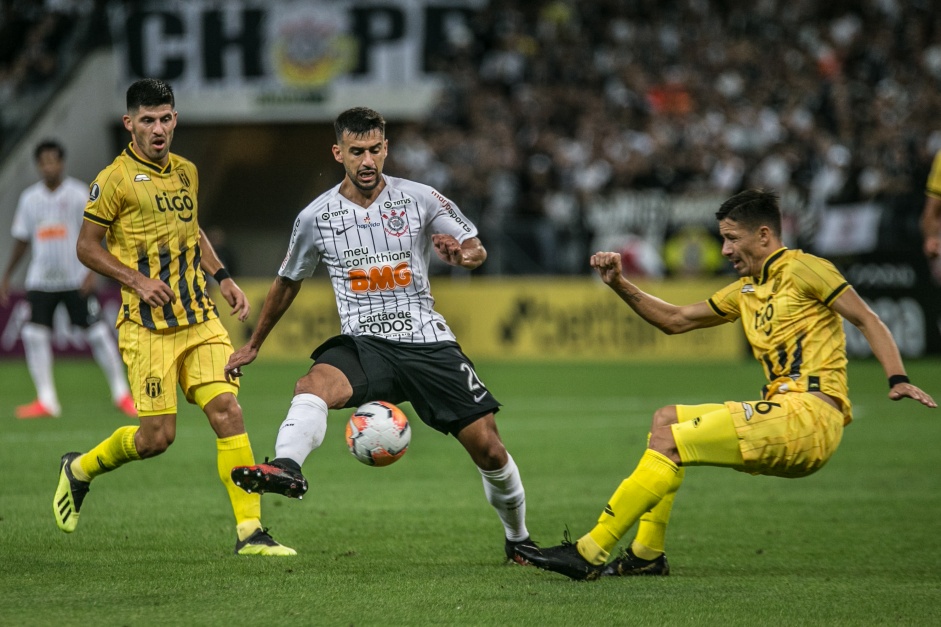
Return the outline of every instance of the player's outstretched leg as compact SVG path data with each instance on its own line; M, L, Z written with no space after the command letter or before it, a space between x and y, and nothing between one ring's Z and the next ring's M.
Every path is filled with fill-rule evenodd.
M231 474L232 481L247 492L262 494L266 492L280 494L287 497L301 499L308 489L308 482L301 472L300 466L291 459L279 458L270 461L266 458L265 463L248 466L237 466L232 469Z
M60 469L58 485L54 497L53 508L57 525L61 530L67 533L73 532L77 526L82 503L90 488L90 483L76 479L73 474L71 468L71 462L82 455L77 452L71 452L61 456Z
M570 535L566 529L562 545L544 548L522 544L515 547L515 553L527 563L542 569L559 573L575 580L594 580L601 576L604 565L597 565L590 562L581 555L575 543L571 542Z

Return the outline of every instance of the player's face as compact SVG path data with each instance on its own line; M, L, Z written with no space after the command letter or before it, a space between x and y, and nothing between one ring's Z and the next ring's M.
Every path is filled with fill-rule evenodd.
M722 254L731 261L735 270L740 277L753 276L760 276L762 267L770 252L768 245L769 228L763 226L756 230L751 230L736 222L725 219L719 222L719 232L723 239Z
M177 113L170 104L153 107L141 107L135 111L124 116L123 120L126 129L131 133L134 150L148 160L159 165L166 165L169 159L169 153L177 118Z
M43 150L40 154L37 160L37 168L43 180L48 187L55 188L61 183L64 169L64 163L56 150Z
M333 153L336 160L343 164L347 177L357 189L367 196L380 184L382 170L387 153L388 143L381 130L375 129L366 134L359 136L344 132L339 144L333 146Z

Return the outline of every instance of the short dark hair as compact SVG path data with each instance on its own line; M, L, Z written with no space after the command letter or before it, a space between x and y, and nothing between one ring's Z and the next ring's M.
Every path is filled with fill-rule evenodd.
M774 192L760 189L749 189L736 194L724 202L715 216L718 221L726 219L740 224L752 230L756 230L762 226L768 226L777 237L781 236L782 229L778 195Z
M334 125L337 143L340 143L344 132L347 132L356 137L361 137L376 129L380 129L384 138L386 123L382 115L376 111L366 107L355 107L342 112L336 119Z
M134 82L128 89L126 93L126 103L128 112L135 111L142 107L156 107L167 104L175 108L175 97L171 86L163 80L150 78L145 78Z
M60 160L64 159L65 153L64 147L56 140L46 139L37 144L34 150L34 160L38 161L42 153L49 151L54 151L57 153Z

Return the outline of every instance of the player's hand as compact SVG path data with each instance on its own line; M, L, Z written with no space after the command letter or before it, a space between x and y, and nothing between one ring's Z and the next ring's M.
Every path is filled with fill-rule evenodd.
M441 260L453 266L461 266L464 259L463 251L460 243L457 239L450 235L444 234L433 234L432 239L436 253Z
M930 259L938 258L941 254L941 236L929 236L924 238L924 254Z
M142 300L152 307L161 307L169 303L175 302L176 296L171 288L160 280L147 277L142 275L137 286L135 286L135 291Z
M94 293L96 285L96 274L90 271L83 281L79 288L79 292L82 296L87 297Z
M895 402L904 398L910 398L918 401L924 405L931 408L936 408L937 404L931 396L916 386L909 383L899 383L892 387L889 393L889 398Z
M244 293L231 278L226 278L218 285L223 297L232 308L230 315L237 315L237 319L242 323L248 318L250 311L250 305L248 299Z
M590 259L590 266L596 270L604 283L610 285L621 278L622 272L621 254L612 252L596 252Z
M233 380L243 375L241 367L253 362L257 356L258 351L250 345L246 344L231 355L224 369L224 372L228 380Z

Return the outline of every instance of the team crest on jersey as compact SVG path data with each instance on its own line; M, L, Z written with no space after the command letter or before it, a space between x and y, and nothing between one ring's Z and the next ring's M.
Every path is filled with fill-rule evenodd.
M160 377L147 377L144 381L144 393L151 398L158 398L162 393L162 382Z
M402 211L398 212L394 210L382 214L382 222L384 230L389 234L397 237L401 237L408 231L409 227L406 215L404 208Z
M178 174L182 183L186 188L190 187L190 181L187 175L184 170L180 170L179 169Z

